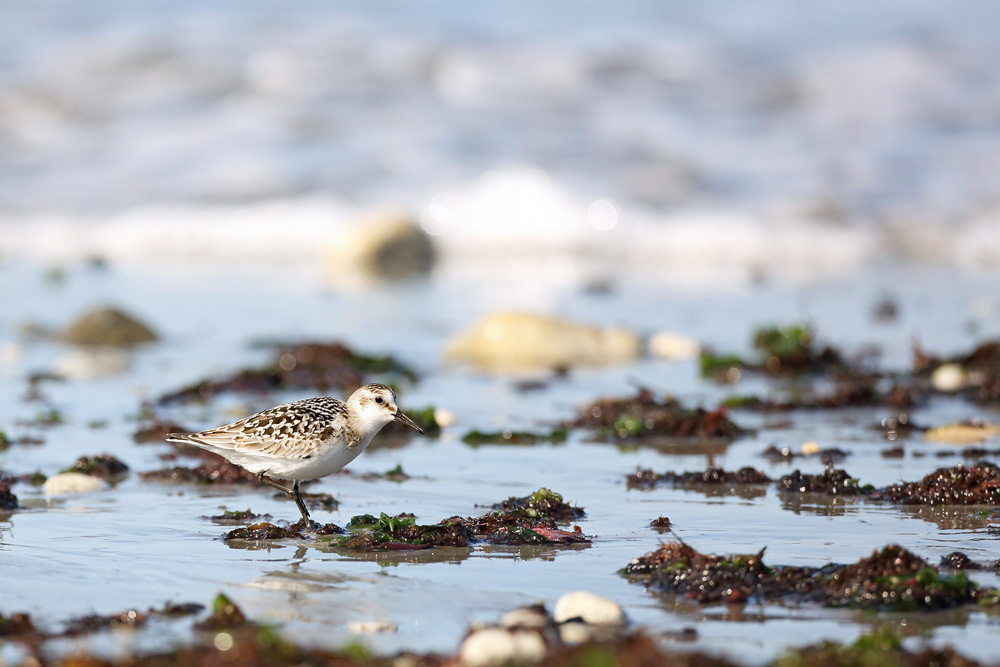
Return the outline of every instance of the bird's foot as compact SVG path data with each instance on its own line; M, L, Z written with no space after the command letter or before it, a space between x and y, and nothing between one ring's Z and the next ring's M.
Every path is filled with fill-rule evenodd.
M291 525L291 528L314 532L318 531L323 528L322 524L309 518L303 517L295 523Z

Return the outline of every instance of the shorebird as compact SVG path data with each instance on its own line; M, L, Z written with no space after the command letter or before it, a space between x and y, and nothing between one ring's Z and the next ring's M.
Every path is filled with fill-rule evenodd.
M424 433L418 424L398 409L396 393L384 384L368 384L358 389L345 401L331 397L315 397L273 407L230 424L192 434L167 434L166 441L192 444L217 454L255 474L260 482L288 494L295 502L307 525L313 525L299 490L299 482L321 478L339 471L363 452L380 429L391 421L398 421ZM277 483L272 478L293 481L291 489Z

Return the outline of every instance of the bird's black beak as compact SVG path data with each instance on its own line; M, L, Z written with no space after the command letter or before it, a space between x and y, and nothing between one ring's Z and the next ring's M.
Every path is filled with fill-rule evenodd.
M394 416L394 420L402 423L411 427L420 433L425 434L425 430L421 428L418 424L405 414L401 411L397 410Z

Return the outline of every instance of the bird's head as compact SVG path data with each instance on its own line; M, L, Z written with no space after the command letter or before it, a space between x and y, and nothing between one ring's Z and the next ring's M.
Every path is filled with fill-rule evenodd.
M350 411L356 416L362 431L378 430L392 421L398 421L411 427L421 433L426 432L413 421L398 409L396 393L389 387L382 384L369 384L361 387L350 396L347 402Z

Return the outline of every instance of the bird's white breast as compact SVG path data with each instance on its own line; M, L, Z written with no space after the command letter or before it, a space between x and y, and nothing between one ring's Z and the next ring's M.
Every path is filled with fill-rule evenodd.
M373 432L353 446L348 446L343 438L331 438L318 447L316 453L309 458L289 459L281 459L275 458L267 462L266 469L268 475L282 479L295 480L310 480L322 478L339 471L360 455L367 447L373 438Z

